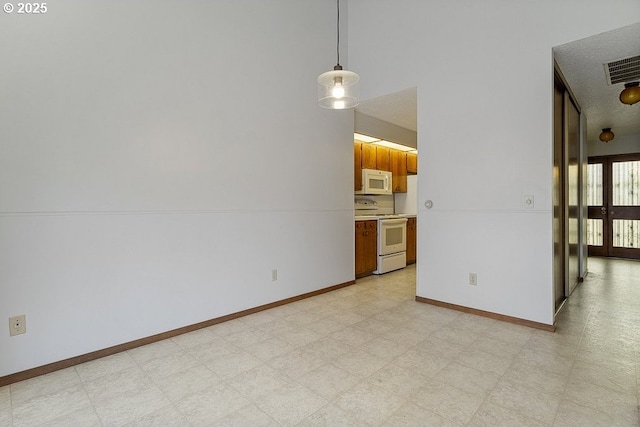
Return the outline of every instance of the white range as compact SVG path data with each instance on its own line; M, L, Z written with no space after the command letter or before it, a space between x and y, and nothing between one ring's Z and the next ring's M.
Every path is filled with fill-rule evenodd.
M377 233L378 237L377 248L377 268L373 274L381 274L406 267L406 236L407 218L396 215L384 215L377 218L378 222Z
M372 273L377 274L382 274L406 267L406 235L407 219L405 215L387 214L379 214L378 204L375 200L363 199L357 199L355 206L355 213L357 218L362 219L373 219L377 220L377 269Z

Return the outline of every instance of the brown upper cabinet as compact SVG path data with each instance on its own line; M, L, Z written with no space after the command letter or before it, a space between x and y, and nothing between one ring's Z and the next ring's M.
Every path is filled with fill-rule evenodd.
M362 143L362 168L367 169L377 169L376 150L376 146L370 144Z
M408 153L393 149L390 152L390 159L392 176L393 188L394 193L407 193L407 154Z
M390 149L386 147L380 146L376 146L376 168L374 169L385 171L391 171L390 160Z
M417 153L408 153L398 150L390 148L362 142L356 140L354 143L354 191L359 191L362 187L362 169L373 169L393 172L393 192L407 192L407 174L417 174Z
M416 153L412 153L411 152L407 153L407 172L409 175L413 175L417 174L417 166L418 168L417 161L418 157Z

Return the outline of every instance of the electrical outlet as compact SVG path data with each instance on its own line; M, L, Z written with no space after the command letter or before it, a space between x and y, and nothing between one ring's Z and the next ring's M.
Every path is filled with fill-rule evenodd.
M477 274L475 273L469 273L469 285L477 286Z
M26 315L18 315L20 316L9 317L9 330L10 336L13 336L26 333Z
M278 279L278 273L277 269L273 269L271 275L272 282L273 281L277 281Z

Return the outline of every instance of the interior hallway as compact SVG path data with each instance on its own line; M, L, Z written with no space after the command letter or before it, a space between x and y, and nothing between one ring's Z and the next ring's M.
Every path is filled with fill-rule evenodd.
M96 426L140 425L365 426L373 425L566 426L607 425L638 426L638 379L640 375L640 262L589 258L589 276L577 288L561 314L555 334L415 302L415 265L397 272L361 279L353 286L235 320L9 386L0 388L0 426L45 425Z

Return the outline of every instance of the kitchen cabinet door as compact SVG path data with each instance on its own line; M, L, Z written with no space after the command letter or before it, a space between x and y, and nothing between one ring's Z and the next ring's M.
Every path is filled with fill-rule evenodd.
M365 266L367 272L374 272L377 268L377 219L372 221L366 221L366 245Z
M369 169L376 169L376 147L370 144L364 143L363 142L362 147L361 164L362 168Z
M376 146L376 169L384 171L391 171L390 158L390 149L386 147L380 146Z
M354 191L360 191L362 188L362 143L356 141L354 144Z
M416 262L417 254L417 222L416 218L408 218L406 231L407 235L407 239L406 256L407 264L411 264Z
M377 267L377 220L369 221L356 221L355 226L355 273L356 277L361 277L372 273Z
M394 193L407 193L407 157L406 153L395 149L390 149L390 159L392 176L393 190Z
M366 221L356 221L355 224L355 276L362 275L366 270L365 254L366 252Z
M417 174L417 161L418 157L416 153L407 153L407 174L409 175L413 175Z

